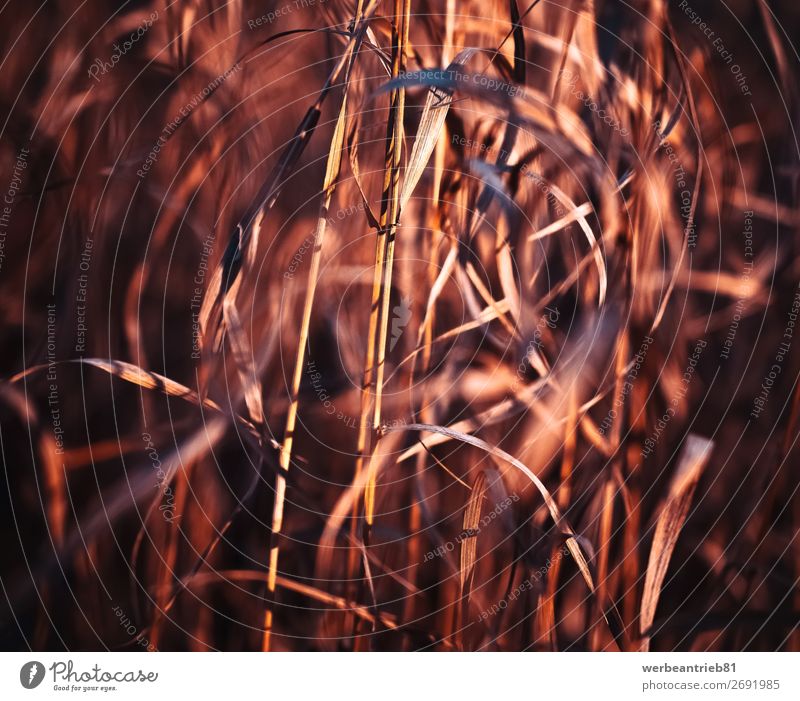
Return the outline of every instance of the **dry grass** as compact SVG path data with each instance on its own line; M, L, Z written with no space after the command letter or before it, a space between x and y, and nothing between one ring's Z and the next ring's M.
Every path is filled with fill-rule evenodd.
M739 2L731 13L699 0L690 8L714 33L710 39L684 9L655 0L625 3L351 1L142 3L132 9L94 0L80 10L4 9L2 186L19 187L0 225L5 357L0 435L5 468L2 643L3 647L316 650L597 650L800 649L800 501L797 497L798 342L792 330L799 305L796 53L790 41L799 13L787 3ZM136 625L132 636L118 625L115 605ZM129 46L123 43L153 12L158 16Z

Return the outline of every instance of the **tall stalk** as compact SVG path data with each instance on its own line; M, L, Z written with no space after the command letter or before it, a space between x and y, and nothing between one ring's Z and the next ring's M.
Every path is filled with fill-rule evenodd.
M358 432L354 483L358 482L366 456L370 453L370 428L373 432L380 428L380 398L383 380L382 364L385 360L386 331L389 297L386 293L386 271L393 261L395 237L399 204L399 175L402 150L405 89L400 86L391 91L388 123L381 211L376 241L375 258L370 311L361 398L361 408ZM395 0L395 14L393 22L393 50L391 75L393 80L399 77L405 66L404 51L408 36L408 17L410 13L410 0ZM351 537L355 540L360 503L354 500L351 525ZM358 553L353 548L348 566L348 577L355 569ZM389 272L388 284L390 292L391 276ZM377 369L375 363L376 353L379 359ZM372 393L374 383L375 389L374 400ZM365 492L365 506L368 497ZM372 513L370 509L369 524Z
M323 190L323 200L321 204L316 227L314 244L292 379L290 401L286 419L283 443L281 447L273 507L267 580L267 603L264 616L262 646L263 651L270 651L275 596L280 548L279 539L282 531L286 488L286 478L290 465L297 414L299 389L305 360L305 351L308 340L311 315L314 303L322 251L332 198L337 184L345 141L347 110L347 94L351 69L357 55L359 39L357 39L350 53L343 81L343 95L336 124L327 159ZM353 25L354 29L361 20L363 9L363 0L358 0ZM375 4L376 0L372 0L370 8Z

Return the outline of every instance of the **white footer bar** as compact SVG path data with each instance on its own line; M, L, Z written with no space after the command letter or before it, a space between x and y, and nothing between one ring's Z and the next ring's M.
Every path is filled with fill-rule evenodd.
M591 699L724 699L800 699L800 653L376 653L372 654L296 653L36 653L0 654L0 699L86 698L143 699L241 699L347 701L385 700L389 701L492 700L500 697L526 699L576 699L580 693Z

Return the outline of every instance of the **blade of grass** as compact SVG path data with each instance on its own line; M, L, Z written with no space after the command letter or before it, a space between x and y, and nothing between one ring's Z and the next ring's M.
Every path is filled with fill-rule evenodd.
M345 141L347 117L347 96L350 72L359 47L356 43L345 71L342 100L328 155L323 186L323 197L318 218L299 335L290 394L290 402L287 414L276 482L271 525L267 585L267 603L265 608L262 650L269 651L273 621L273 612L280 551L279 539L282 531L286 488L286 474L290 470L292 449L297 415L300 383L302 376L311 317L314 304L322 251L331 203L339 175ZM358 1L354 21L354 27L361 20L362 0Z
M684 445L679 463L671 483L669 493L657 521L647 567L640 611L640 628L642 632L641 651L649 651L650 635L645 635L644 631L649 631L654 620L663 582L666 575L671 556L689 511L696 486L709 459L714 442L691 433Z

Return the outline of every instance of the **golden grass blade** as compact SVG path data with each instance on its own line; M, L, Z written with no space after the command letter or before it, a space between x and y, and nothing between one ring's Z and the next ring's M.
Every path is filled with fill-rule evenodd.
M438 467L442 468L446 474L453 478L457 482L469 490L473 490L471 486L463 480L440 460L435 455L421 439L419 439L419 444Z
M481 510L487 487L486 475L481 471L475 479L463 516L463 529L460 535L461 540L459 578L459 613L460 619L458 628L460 632L460 648L464 649L464 623L468 617L469 606L471 595L476 563L478 534Z
M509 304L511 317L514 321L515 332L520 319L520 312L522 296L516 282L513 256L508 238L507 221L504 217L498 221L495 246L496 252L496 264L504 297Z
M234 358L235 363L244 392L245 401L251 420L257 425L264 425L264 416L262 400L262 391L253 360L253 354L233 300L226 299L223 305L223 317L226 322L227 332Z
M480 520L481 509L487 487L485 474L480 472L473 483L471 492L463 515L463 533L465 537L461 542L460 565L460 587L462 600L469 597L475 565L477 549L477 533Z
M109 360L98 358L82 358L55 362L59 365L75 363L94 367L122 380L144 388L182 399L197 406L201 406L231 417L260 442L263 434L248 420L240 415L227 412L216 402L207 398L202 398L193 390L156 372L145 370L133 364L117 360ZM15 382L33 373L46 371L49 365L43 364L31 367L11 378L10 382ZM270 439L269 444L275 448L280 447L278 443Z
M598 274L599 281L598 306L602 306L606 298L608 282L605 260L598 242L584 214L582 214L584 206L578 206L563 190L553 183L548 183L550 190L553 194L565 207L569 208L569 215L574 217L584 233L591 248Z
M593 210L592 204L587 202L574 209L571 210L557 220L529 235L528 240L533 241L542 239L552 235L563 229L570 224L581 218L587 217Z
M264 621L263 651L269 651L273 617L273 608L280 546L277 541L282 531L286 482L286 475L289 471L297 416L300 383L302 378L306 348L319 273L320 264L330 207L341 165L347 119L347 94L350 64L345 73L344 91L335 128L328 155L323 187L323 199L318 218L300 329L290 394L290 400L284 432L284 441L280 452L279 471L277 476L270 536L270 550L267 581L268 599ZM354 24L360 21L361 3L358 4Z
M449 87L431 86L428 91L416 137L411 151L406 169L400 194L399 208L401 212L409 200L427 165L439 139L449 108L452 103L453 89ZM465 64L475 53L475 49L469 48L461 51L446 69L453 72Z
M463 268L469 281L473 284L480 296L486 304L494 309L496 313L495 317L512 337L518 337L519 333L515 327L514 323L506 318L506 314L513 314L515 294L511 300L506 299L496 300L483 282L471 261L468 261ZM517 288L512 284L513 291Z
M685 442L679 463L670 486L670 490L657 521L646 572L640 612L640 629L642 633L641 651L649 651L650 637L644 633L649 630L654 620L661 589L674 548L689 511L696 486L709 459L714 442L691 433Z
M383 269L380 318L377 340L377 358L375 376L375 400L373 412L373 430L377 430L381 423L382 394L387 345L395 246L401 210L400 205L400 170L404 137L405 89L401 84L392 93L392 114L391 118L392 134L391 138L387 143L386 199L388 204L385 223L388 228L386 235L386 247ZM400 19L400 25L397 33L392 71L393 78L403 74L405 70L410 18L410 0L395 0L395 17ZM371 514L367 513L367 523L371 525ZM370 483L367 490L374 490L374 484Z
M419 329L417 341L417 346L423 346L423 335L430 326L436 302L439 297L442 293L455 267L457 256L457 247L453 245L444 261L431 289L429 293L426 308L425 315Z
M156 390L168 395L182 398L195 404L200 404L201 400L196 392L181 384L153 371L147 371L133 364L117 360L109 360L98 358L83 358L59 362L64 363L77 363L95 367L123 380L147 389ZM46 370L47 366L43 364L31 367L11 378L11 383L16 382L26 376L36 372ZM205 400L201 403L220 412L220 406L210 400Z

